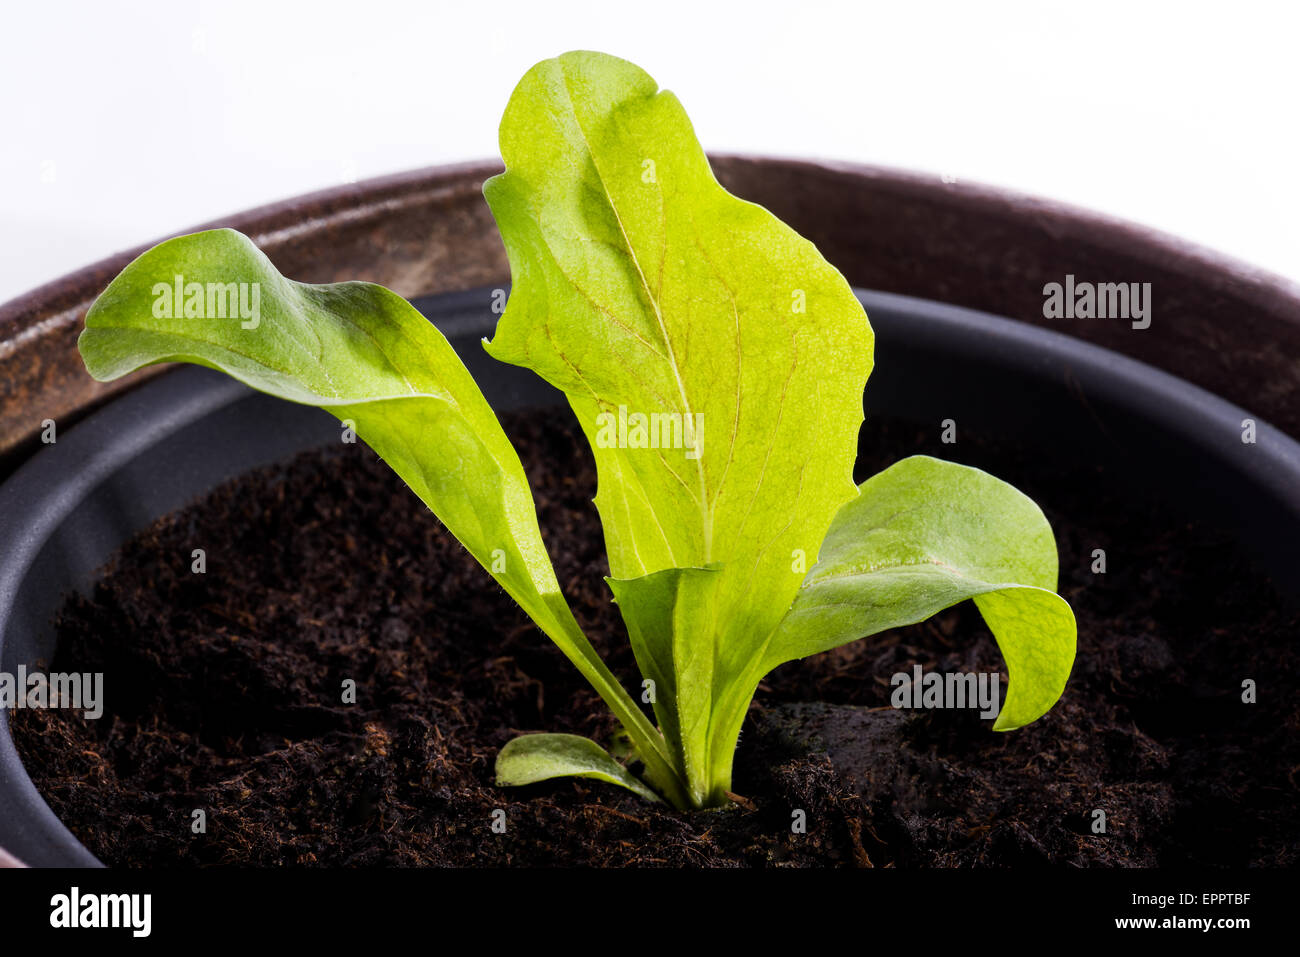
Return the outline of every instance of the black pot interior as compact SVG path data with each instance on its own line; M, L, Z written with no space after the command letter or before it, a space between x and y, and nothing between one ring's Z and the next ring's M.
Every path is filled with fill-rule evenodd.
M876 333L876 367L866 392L866 414L909 420L940 434L942 420L954 419L959 429L1023 442L1064 469L1083 468L1142 497L1175 503L1232 531L1241 544L1271 566L1272 579L1286 592L1300 595L1300 552L1292 544L1300 534L1300 445L1261 422L1253 445L1242 443L1242 421L1251 414L1133 360L1034 327L942 304L881 293L860 292ZM38 454L0 489L0 669L11 671L51 660L54 617L69 591L86 589L115 550L137 531L237 474L340 439L337 421L322 411L262 396L210 370L183 367L142 386L78 425ZM418 300L415 304L443 330L498 411L562 403L559 395L530 372L493 361L479 345L495 325L492 289ZM0 730L0 844L32 864L91 864L95 861L53 817L27 780L9 738L6 720ZM961 460L960 438L950 458Z

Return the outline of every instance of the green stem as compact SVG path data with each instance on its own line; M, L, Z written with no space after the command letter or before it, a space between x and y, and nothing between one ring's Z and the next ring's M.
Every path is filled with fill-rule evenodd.
M729 793L732 787L732 774L739 736L750 705L765 671L752 668L750 673L732 685L731 690L715 703L715 721L710 724L708 749L710 773L704 789L704 807L726 806L730 802Z

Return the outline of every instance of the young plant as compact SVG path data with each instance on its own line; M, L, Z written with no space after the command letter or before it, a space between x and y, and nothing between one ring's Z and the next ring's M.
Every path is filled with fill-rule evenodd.
M483 188L508 251L514 287L487 352L502 361L531 369L565 394L594 450L611 591L621 611L656 724L604 665L576 622L558 586L520 461L479 389L442 335L400 296L370 283L307 285L285 279L244 235L219 229L166 241L132 262L93 304L78 346L91 375L108 381L151 363L180 360L211 366L271 395L321 407L349 421L586 677L624 727L639 761L639 777L590 739L564 734L528 734L511 741L497 758L497 782L512 786L571 774L604 780L685 809L727 803L737 738L759 681L775 667L974 600L997 640L1012 680L994 730L1011 730L1040 718L1062 694L1075 653L1075 622L1068 604L1055 594L1058 554L1042 511L1020 491L978 470L922 456L907 458L856 487L851 479L874 340L866 315L845 280L810 244L765 209L731 196L717 183L680 102L635 65L605 55L580 51L538 64L520 81L505 111L499 136L506 169Z

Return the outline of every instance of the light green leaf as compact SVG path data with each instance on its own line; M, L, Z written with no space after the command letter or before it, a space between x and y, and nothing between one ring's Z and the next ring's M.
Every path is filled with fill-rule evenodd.
M520 81L505 112L499 137L507 171L484 185L512 264L513 291L488 352L501 360L530 368L565 392L593 447L600 480L597 498L614 579L632 580L671 568L717 567L715 635L699 629L691 637L714 663L715 684L744 668L754 634L769 634L800 587L795 554L814 555L837 508L855 495L851 474L874 338L864 312L843 278L809 243L763 208L731 196L717 183L680 102L635 65L603 54L575 52L538 64ZM636 415L648 424L681 423L683 440L647 432L647 447L637 447Z
M539 531L533 499L521 463L477 385L440 332L402 298L378 285L356 282L327 285L300 284L284 278L248 238L232 230L214 230L167 241L138 257L112 282L90 309L78 346L89 372L99 380L113 379L150 363L185 361L216 368L258 390L296 402L322 407L346 422L380 455L588 678L624 724L657 781L675 777L663 740L601 661L581 631L561 593Z
M660 801L659 797L629 772L594 741L583 736L555 733L525 734L513 739L499 752L495 765L496 783L503 786L520 786L560 777L581 777L595 779L622 786L651 801Z
M1056 594L1057 554L1052 531L1040 509L1017 489L979 470L919 455L902 460L862 484L858 498L844 506L836 516L819 556L787 615L769 643L760 670L765 671L785 661L809 655L888 629L915 623L967 598L973 598L998 642L1011 677L1006 700L993 728L1006 731L1032 722L1048 711L1061 695L1075 659L1076 629L1071 607Z

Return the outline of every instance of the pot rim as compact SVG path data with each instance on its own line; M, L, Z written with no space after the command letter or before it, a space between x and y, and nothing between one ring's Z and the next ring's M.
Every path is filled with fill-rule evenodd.
M1154 228L1056 200L966 180L948 184L936 175L846 161L710 153L718 179L733 193L766 206L816 243L853 285L913 295L1056 328L1152 364L1243 405L1257 405L1281 428L1300 437L1300 373L1300 282ZM481 194L482 180L502 170L498 161L479 160L416 169L306 193L188 228L173 236L226 225L247 233L287 275L308 283L368 278L409 298L507 280L508 266ZM23 293L0 307L0 475L33 449L43 417L68 425L116 392L135 386L160 370L144 370L111 384L91 383L81 373L74 340L90 303L126 264L153 244L145 244L103 259ZM1156 329L1132 337L1085 322L1044 321L1038 291L1045 280L1059 280L1070 269L1108 280L1153 279L1161 306Z
M253 233L258 244L272 244L319 227L322 219L353 219L389 204L393 198L414 188L459 190L466 180L481 180L504 171L500 162L489 158L421 167L303 193L204 222L106 256L0 303L0 337L9 324L19 325L24 316L45 314L67 302L70 293L82 296L89 287L91 301L102 289L102 275L113 276L143 252L168 239L224 226ZM845 173L860 179L891 184L903 192L932 194L937 184L965 205L1013 208L1103 228L1134 247L1143 246L1168 258L1218 272L1259 288L1262 297L1273 293L1300 304L1300 282L1206 244L1190 241L1166 230L1073 203L964 178L950 184L939 177L906 168L796 155L708 152L710 163L781 164L799 172L827 171ZM316 213L308 223L301 220L304 207ZM0 349L9 342L0 338Z

